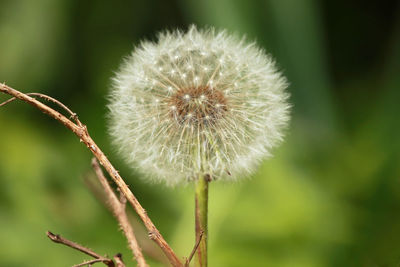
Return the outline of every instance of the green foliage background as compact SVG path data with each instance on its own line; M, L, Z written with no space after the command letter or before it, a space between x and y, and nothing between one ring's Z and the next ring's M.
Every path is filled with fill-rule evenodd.
M209 266L400 266L400 18L398 1L242 0L153 0L149 1L1 0L0 5L0 80L24 92L41 92L59 99L80 115L95 140L104 150L129 184L157 226L180 256L188 255L194 243L193 191L191 187L168 188L143 182L117 156L106 133L106 97L112 76L123 58L143 38L154 39L157 31L167 28L184 27L192 23L226 28L255 40L276 58L291 84L290 88L293 119L284 145L276 149L274 158L264 163L252 178L235 183L212 183L210 191ZM52 243L44 236L47 229L93 248L97 252L112 255L121 251L128 263L131 255L114 219L86 188L82 179L90 170L91 155L77 139L61 125L26 104L15 102L0 109L0 266L68 266L81 262L86 257L70 249ZM143 228L136 226L141 239L146 239ZM2 94L0 101L8 99Z

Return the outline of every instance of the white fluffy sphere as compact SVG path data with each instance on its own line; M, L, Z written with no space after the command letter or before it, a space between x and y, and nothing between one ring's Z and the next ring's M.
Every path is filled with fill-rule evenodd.
M199 30L193 25L186 33L178 31L160 33L157 43L144 41L125 61L116 75L109 99L109 115L110 132L116 145L130 164L140 170L147 178L172 184L196 179L201 175L209 174L213 179L234 179L246 176L252 172L261 160L270 155L270 150L282 140L283 131L289 119L286 88L287 84L286 79L278 72L273 60L253 43L249 44L223 31L219 32L213 29Z

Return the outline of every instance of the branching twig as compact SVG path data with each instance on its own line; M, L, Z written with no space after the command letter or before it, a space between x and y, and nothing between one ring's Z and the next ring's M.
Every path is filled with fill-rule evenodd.
M26 93L26 95L31 96L36 96L42 98L46 100L54 103L59 106L67 112L70 116L70 118L74 119L78 125L82 125L80 121L78 119L76 113L72 112L69 108L59 101L58 100L46 95L38 93ZM16 97L13 97L9 99L1 103L0 102L0 107L5 105L17 99Z
M130 213L129 210L126 210L127 215L130 223L135 231L135 235L138 241L141 245L142 252L148 257L154 260L163 264L163 266L168 266L169 261L168 260L163 253L157 246L158 245L149 240L148 238L146 230L140 223L137 217ZM109 208L109 204L107 198L103 189L101 185L99 184L98 179L90 175L84 175L84 181L86 185L99 202ZM126 198L120 192L120 202L125 205L126 203Z
M207 267L207 262L208 258L207 254L208 224L208 191L209 183L211 179L210 175L206 174L207 175L200 175L196 183L195 194L195 229L196 241L199 240L199 246L195 254L196 256L195 258L196 266ZM202 235L202 239L200 240L200 235Z
M85 261L82 263L71 266L74 267L79 267L87 265L90 266L94 264L95 263L102 262L102 260L100 259L95 259L91 260Z
M94 157L92 160L92 166L101 184L102 185L108 201L107 201L109 205L112 212L118 221L128 241L129 247L133 253L139 267L144 267L148 266L144 258L140 247L134 234L133 229L128 219L125 208L126 204L126 199L121 193L121 200L119 200L113 191L105 177L97 160Z
M125 265L122 260L122 256L121 254L117 254L114 256L114 260L116 264L116 267L125 267Z
M0 83L0 92L13 96L37 108L60 122L74 133L91 151L105 169L137 213L149 232L149 237L158 244L173 266L183 266L180 260L162 236L151 220L148 216L145 210L141 205L113 166L105 155L90 136L85 125L78 122L74 123L66 117L60 113L39 101L4 84Z
M59 235L56 235L49 231L46 232L48 233L46 233L50 240L54 241L53 242L62 244L82 252L102 262L106 265L110 267L115 267L115 266L114 262L110 259L106 258L83 246L74 242L64 238Z
M203 236L204 232L202 230L199 235L199 237L192 251L189 256L186 260L185 263L185 267L189 267L189 265L192 259L195 254L196 251L199 246Z

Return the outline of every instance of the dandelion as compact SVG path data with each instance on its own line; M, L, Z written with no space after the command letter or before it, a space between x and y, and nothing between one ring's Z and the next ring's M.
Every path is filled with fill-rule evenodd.
M207 238L208 186L209 178L231 180L246 176L252 172L261 160L269 156L271 149L282 140L282 131L288 123L287 83L285 78L278 72L272 59L254 44L246 44L244 40L213 29L199 30L193 25L186 34L180 31L160 33L157 43L144 42L127 58L114 79L114 84L110 97L110 131L115 143L128 161L148 177L170 184L194 180L196 184L195 197L195 218L196 240L199 244L196 251L195 264L202 267L207 266Z
M269 156L272 148L281 142L289 117L286 88L287 84L286 80L277 70L274 61L253 43L249 44L244 40L213 29L199 30L193 25L186 33L179 31L160 33L157 43L147 41L142 43L126 60L116 75L110 97L110 131L115 143L128 162L153 180L173 184L198 179L198 177L208 175L214 179L231 180L248 176L262 160Z

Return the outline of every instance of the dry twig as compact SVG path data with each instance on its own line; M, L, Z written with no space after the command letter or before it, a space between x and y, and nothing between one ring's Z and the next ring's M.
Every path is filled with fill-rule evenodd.
M96 259L93 263L97 262L101 262L110 267L115 267L115 266L114 262L110 259L102 256L96 253L90 249L83 246L74 242L64 238L59 235L56 235L49 231L46 232L48 233L46 233L50 240L54 241L53 242L62 244L84 253ZM86 262L74 266L81 266L86 265L91 263L87 261Z
M156 244L149 239L148 238L146 230L140 222L137 217L130 213L127 208L126 213L131 224L133 229L134 229L136 238L140 244L143 254L157 262L161 263L166 266L170 263L166 257ZM84 182L89 190L90 190L97 200L108 208L109 208L109 204L106 196L102 186L98 181L98 179L91 175L84 175ZM119 191L120 195L120 202L125 205L126 203L126 198Z
M77 123L81 125L80 121L77 118L77 117L76 113L72 112L69 108L59 101L58 100L46 95L39 93L26 93L26 95L31 96L36 96L42 98L46 100L54 103L59 106L67 112L70 116L70 118L74 119L76 122ZM0 107L5 105L17 99L16 97L13 97L9 99L1 103L0 102Z
M164 254L162 250L160 250L156 243L148 238L146 229L141 223L138 218L128 211L130 210L127 208L126 213L131 224L133 229L135 230L135 234L136 238L140 244L143 254L147 257L153 259L153 260L163 264L163 266L168 266L169 262L167 257ZM103 188L98 181L97 177L88 174L84 176L84 182L88 188L100 203L109 208L109 204ZM120 191L120 202L126 204L126 199Z
M85 261L79 264L74 265L71 267L79 267L87 265L90 266L94 264L95 263L102 262L102 260L100 259L95 259L91 260Z
M202 230L199 235L199 237L193 249L188 258L186 258L185 265L185 267L189 267L189 265L192 259L195 254L196 251L199 246L203 236L204 232Z
M148 266L144 258L140 247L134 234L133 229L128 219L125 208L126 204L126 199L121 193L121 200L119 200L113 191L104 175L98 162L95 157L92 160L92 166L103 188L107 198L108 203L112 212L118 221L128 241L129 247L133 253L139 267L144 267Z
M125 266L122 260L122 256L121 254L117 254L114 256L114 260L116 264L116 267L125 267Z
M89 135L87 127L76 118L76 124L62 114L39 101L0 82L0 92L13 96L37 108L46 114L52 117L60 122L74 133L87 147L104 167L125 197L135 210L147 229L149 237L161 248L173 266L183 266L180 260L162 236L151 220L148 216L145 210L138 201L119 174L105 155Z

